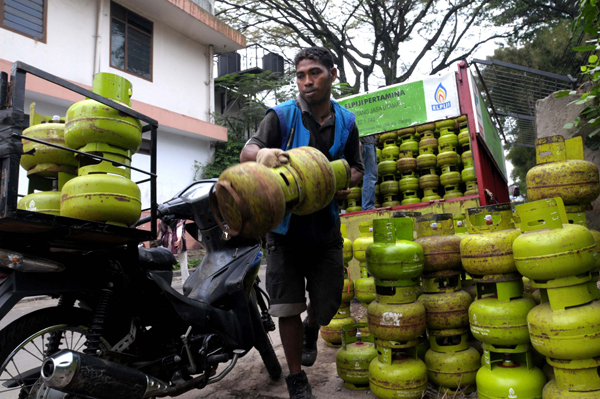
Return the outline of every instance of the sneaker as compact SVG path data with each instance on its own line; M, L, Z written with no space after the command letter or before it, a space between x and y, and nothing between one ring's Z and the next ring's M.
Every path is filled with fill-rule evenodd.
M317 399L312 395L312 391L306 375L304 371L302 371L295 373L291 374L285 378L287 385L290 399Z
M315 362L317 357L318 350L317 349L317 343L318 335L320 328L319 326L315 327L309 327L306 317L303 322L304 336L303 347L303 351L301 361L302 366L308 367L312 366Z

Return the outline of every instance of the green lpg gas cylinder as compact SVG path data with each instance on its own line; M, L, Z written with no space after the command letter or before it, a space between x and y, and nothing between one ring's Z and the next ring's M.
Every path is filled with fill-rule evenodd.
M463 269L472 276L478 276L513 273L517 271L513 257L513 242L522 233L515 229L512 219L512 213L511 204L505 204L493 205L468 209L467 216L469 235L461 240L460 247Z
M18 209L55 215L60 215L60 210L61 192L57 191L47 191L45 192L39 192L30 194L20 199L18 203Z
M380 176L393 175L396 173L397 169L396 161L392 158L390 157L386 158L386 157L382 155L382 160L378 165L378 175Z
M346 265L352 260L353 256L353 242L347 238L347 227L345 224L341 224L341 232L343 240L343 261Z
M426 310L427 324L427 328L436 330L443 329L454 329L469 326L469 320L468 313L469 307L472 302L471 296L466 292L462 290L452 292L429 294L424 294L420 296L419 300L424 306Z
M538 399L547 398L542 396L542 391L546 382L546 378L543 372L538 368L534 366L531 357L531 351L524 354L508 356L502 359L503 354L496 355L492 352L486 351L484 355L487 358L486 363L478 372L476 377L477 391L479 399ZM499 359L493 357L492 355L499 356Z
M369 386L372 393L379 399L421 399L427 389L427 370L424 362L416 357L416 351L406 351L411 353L398 353L392 349L378 347L379 356L372 361L369 367Z
M547 360L549 365L553 367L556 382L559 388L571 392L589 392L591 391L600 392L600 377L599 373L600 367L600 357L578 360L567 360L555 359L548 357Z
M419 244L411 241L413 235L412 231L413 221L409 218L392 218L390 219L379 219L373 220L374 238L373 244L368 247L366 252L367 266L369 273L375 277L382 280L410 280L419 276L423 270L423 250Z
M78 149L91 142L99 142L135 152L141 144L142 136L142 126L139 120L122 114L115 109L91 99L86 99L72 105L67 111L65 131L65 140L68 147ZM131 107L132 84L120 76L108 73L99 73L94 76L93 87L93 92L110 99L124 106Z
M359 237L354 240L353 245L353 249L354 257L361 263L366 262L366 251L369 246L373 243L373 222L372 221L368 222L359 222Z
M573 307L558 311L553 311L549 302L542 303L530 311L527 318L531 343L538 352L545 356L557 359L578 360L600 356L600 310L600 302L594 301L585 305Z
M349 303L342 303L342 306L327 326L321 326L320 331L320 336L325 341L327 346L334 347L340 347L342 342L342 327L346 325L355 323L355 319L351 316L350 311Z
M596 399L600 398L600 390L596 391L582 392L571 392L565 389L561 389L558 385L556 380L552 380L546 384L543 390L543 399Z
M361 277L355 281L355 289L356 297L364 304L368 304L375 300L376 296L376 289L374 277L369 277L366 266L360 266Z
M460 126L460 131L458 135L458 144L463 148L464 152L466 152L470 151L470 139L468 126L465 122L465 124Z
M466 151L461 154L461 158L463 165L463 169L461 172L461 178L463 183L465 183L476 180L476 173L473 164L474 163L471 151Z
M384 143L384 147L382 151L382 157L385 158L396 160L399 158L399 153L400 149L399 148L396 144L396 140L386 140Z
M424 273L430 273L445 270L461 270L460 245L461 238L454 235L454 224L452 214L439 214L437 215L426 215L417 217L416 222L417 237L416 243L420 244L423 249L424 255Z
M60 207L60 215L75 218L125 226L131 226L139 220L141 212L141 194L137 185L131 180L121 176L106 174L88 174L79 176L70 180L63 186Z
M469 346L466 340L466 347L458 345L444 347L444 352L440 352L429 349L425 356L425 362L428 372L428 381L440 387L439 391L454 391L460 388L463 393L473 392L475 389L476 377L477 373L481 366L480 356L477 350Z
M376 300L369 304L368 311L368 317L369 331L377 337L377 339L387 341L406 342L413 341L416 346L419 337L425 332L426 324L426 316L425 309L422 303L418 301L400 304L381 303Z
M398 131L398 139L401 140L400 150L411 150L414 157L417 157L419 152L419 146L417 141L415 138L415 128L406 128Z
M599 169L591 162L584 160L582 137L575 137L566 141L561 135L536 139L536 157L537 165L529 170L527 174L527 193L530 201L558 197L562 198L566 205L575 205L593 202L600 193Z
M515 263L519 273L533 280L541 280L545 281L575 276L592 270L596 265L598 254L594 238L587 228L579 225L569 225L561 198L554 198L518 205L515 208L521 220L521 230L525 233L516 238L513 244L513 251Z
M277 168L268 168L255 162L246 162L228 168L221 174L215 187L216 195L216 204L210 203L214 213L219 213L227 225L226 231L230 234L245 237L259 237L274 229L281 222L287 209L295 214L304 215L312 213L329 205L337 191L347 188L350 181L350 168L346 160L336 160L330 163L322 152L312 147L299 147L288 151L289 163Z
M42 176L47 176L56 177L57 172L65 172L75 174L78 164L73 153L65 150L61 150L42 143L37 143L29 140L23 139L23 154L20 159L20 164L28 173L28 175L36 174ZM30 126L23 131L23 136L29 137L45 141L49 143L62 146L66 146L64 139L64 121L58 116L51 117L39 114L35 112L35 102L30 105Z
M515 280L504 283L495 283L497 293L487 296L482 296L482 284L485 288L486 284L478 280L478 299L469 306L469 318L472 334L478 340L486 344L497 346L505 346L524 345L529 343L529 334L527 324L529 312L536 306L534 301L528 298L522 297L522 282Z
M369 388L369 366L372 360L379 355L375 347L373 334L367 337L363 337L359 330L353 337L350 333L351 330L358 330L367 324L358 323L343 326L342 347L337 351L336 358L336 366L338 374L343 381L346 388L353 390L365 390Z

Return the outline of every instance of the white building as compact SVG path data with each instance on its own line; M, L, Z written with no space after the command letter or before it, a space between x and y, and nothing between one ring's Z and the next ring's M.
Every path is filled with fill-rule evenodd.
M158 148L158 202L162 202L192 182L195 173L194 161L205 163L212 155L211 142L227 139L227 129L211 123L214 108L213 55L237 50L245 46L245 37L212 15L215 0L0 0L0 70L10 73L12 62L21 61L73 82L91 90L93 76L99 72L115 73L131 81L133 85L132 105L134 109L159 121ZM36 103L36 112L48 115L65 115L69 105L84 98L43 80L27 75L26 111L32 101ZM149 157L142 154L135 154L132 165L149 171ZM149 184L142 184L143 207L149 207ZM25 173L21 173L20 193L26 193L27 181ZM132 179L138 182L146 177L134 172Z

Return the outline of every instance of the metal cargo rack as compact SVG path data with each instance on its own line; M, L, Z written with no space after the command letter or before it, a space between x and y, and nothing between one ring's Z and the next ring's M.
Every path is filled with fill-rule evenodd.
M19 61L12 65L10 82L7 82L6 75L0 77L0 83L3 90L0 90L0 164L1 170L0 193L0 240L9 241L27 246L36 245L52 248L90 249L106 248L156 239L157 227L156 151L158 122L153 119L134 110L56 76ZM150 183L150 201L151 227L150 231L85 220L47 214L17 209L20 166L20 158L23 153L22 140L22 131L29 126L24 111L27 74L35 76L56 85L111 107L126 115L138 119L143 122L142 132L151 131L150 172L110 160L109 161L120 166L125 166L149 177L135 184ZM27 140L38 142L100 160L108 160L100 156L86 153L28 137Z

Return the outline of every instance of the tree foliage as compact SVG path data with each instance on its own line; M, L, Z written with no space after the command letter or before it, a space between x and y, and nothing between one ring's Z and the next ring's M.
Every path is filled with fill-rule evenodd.
M224 142L219 142L215 144L213 160L206 163L195 161L196 179L218 177L225 169L238 163L240 153L250 134L256 130L269 107L267 103L277 103L285 101L293 97L295 93L295 87L290 84L291 76L287 75L282 76L266 71L259 74L226 75L215 80L215 88L218 95L222 95L224 111L215 115L215 123L228 128L228 140Z
M600 60L597 54L600 49L600 43L598 39L600 23L600 4L595 0L582 0L581 5L580 12L573 26L573 33L580 29L591 38L584 45L575 47L573 50L586 54L587 62L581 66L581 73L585 75L586 79L589 83L586 89L579 96L579 98L569 103L570 104L585 105L577 118L571 123L566 124L563 128L568 129L576 128L570 136L579 135L584 136L584 144L589 148L593 150L600 149L600 104ZM560 91L554 97L559 98L569 95L577 95L578 91Z
M560 18L575 18L577 0L317 0L216 0L217 15L249 37L250 41L285 49L297 49L301 47L319 45L326 46L333 52L342 83L348 83L355 94L361 89L368 90L370 77L383 78L388 85L405 81L416 71L435 74L453 63L469 56L484 43L498 39L505 39L516 43L535 34L538 28L546 26Z
M574 59L576 63L583 58L569 48L569 44L571 36L570 31L571 21L565 20L553 25L540 29L536 35L527 40L520 46L512 45L502 46L495 51L491 59L545 71L559 74L563 73L575 75L578 69L568 62ZM534 148L511 144L507 144L508 153L506 158L512 163L513 167L511 177L515 183L519 185L522 193L526 194L526 174L536 163L536 153ZM505 133L510 143L522 142L522 132L518 125L516 129L512 129L504 123ZM521 96L514 96L514 101L529 101L522 106L534 106L536 98L527 99ZM492 85L488 86L490 91L498 90L505 91L507 86L511 86L511 82L503 82L504 87L497 88ZM501 109L501 105L495 104L498 111L509 111Z

